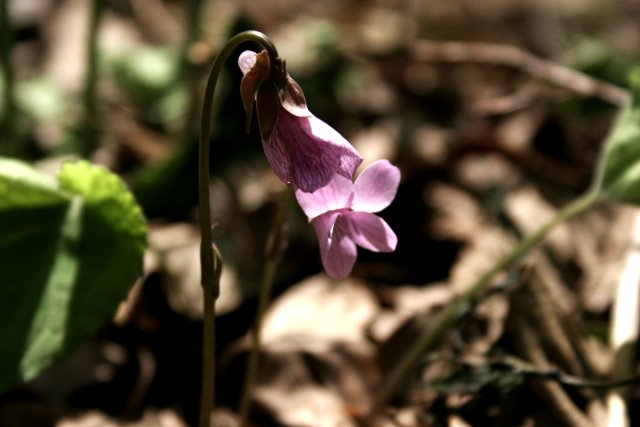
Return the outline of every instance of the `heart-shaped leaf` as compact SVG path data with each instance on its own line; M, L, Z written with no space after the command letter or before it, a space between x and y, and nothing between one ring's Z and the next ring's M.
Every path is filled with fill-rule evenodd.
M2 282L0 289L0 391L17 382L31 379L54 361L62 357L96 332L113 314L135 280L141 274L143 256L146 245L146 222L138 205L121 180L105 169L82 161L64 163L57 181L20 162L0 158L0 267Z

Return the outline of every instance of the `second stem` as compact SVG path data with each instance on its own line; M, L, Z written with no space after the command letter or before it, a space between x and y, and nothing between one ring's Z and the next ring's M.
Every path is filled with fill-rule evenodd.
M561 209L554 217L532 234L523 239L515 246L511 252L504 256L490 269L478 278L467 290L442 312L433 325L423 333L400 361L393 369L386 379L371 412L373 416L381 412L384 406L395 393L400 385L407 380L419 364L423 356L440 338L446 329L469 304L479 295L488 288L498 274L519 260L541 241L552 229L586 210L599 200L599 194L593 190L574 200Z

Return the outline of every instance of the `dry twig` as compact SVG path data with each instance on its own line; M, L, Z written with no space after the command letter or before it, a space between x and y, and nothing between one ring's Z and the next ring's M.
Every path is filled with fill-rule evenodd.
M539 396L557 413L559 419L564 425L574 427L585 427L592 426L592 423L585 415L574 403L558 383L541 380L532 380L532 385ZM533 363L536 368L544 370L551 368L541 345L540 339L533 327L530 325L525 316L516 309L511 318L511 325L514 330L513 335L516 339L518 350L524 357Z
M599 98L616 106L624 106L629 100L629 94L625 90L618 87L591 77L586 74L535 56L517 47L498 44L479 42L440 42L421 40L409 49L409 57L418 61L431 62L464 63L482 63L509 67L517 69L536 78L547 81L583 96Z

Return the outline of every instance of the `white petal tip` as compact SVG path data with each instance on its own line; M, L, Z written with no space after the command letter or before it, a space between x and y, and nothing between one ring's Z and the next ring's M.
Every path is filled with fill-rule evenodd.
M256 53L249 50L247 50L242 52L239 56L238 61L238 65L244 75L255 65L256 61Z

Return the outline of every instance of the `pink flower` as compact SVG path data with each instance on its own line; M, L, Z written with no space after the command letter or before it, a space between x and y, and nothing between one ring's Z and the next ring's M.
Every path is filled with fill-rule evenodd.
M396 249L397 241L396 235L385 221L374 214L389 206L396 194L400 179L400 170L385 159L373 163L363 170L354 182L339 175L335 175L328 185L310 193L296 190L296 197L301 207L314 226L319 242L322 262L326 272L336 279L347 277L353 268L357 256L356 245L375 252L390 252Z
M284 182L306 192L312 192L326 185L337 174L351 180L362 159L358 152L337 131L313 115L308 109L301 89L297 84L286 72L282 60L272 65L266 53L257 54L251 51L245 51L239 56L238 63L244 75L241 85L241 92L249 122L251 119L254 99L257 107L257 114L265 155L274 173Z

